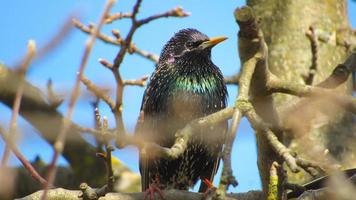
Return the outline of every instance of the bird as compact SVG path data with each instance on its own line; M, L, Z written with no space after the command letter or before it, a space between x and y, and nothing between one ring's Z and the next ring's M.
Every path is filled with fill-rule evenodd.
M193 120L213 113L225 108L227 103L227 88L221 70L211 61L211 51L214 46L228 38L226 37L217 37L211 38L197 30L192 28L187 28L177 32L164 46L155 69L151 76L143 97L141 106L142 122L136 126L136 134L146 141L153 142L161 146L170 148L174 144L176 132ZM141 151L139 157L139 165L141 176L142 191L148 190L151 184L155 184L158 178L161 188L187 190L195 185L199 179L212 182L218 168L227 128L227 120L218 124L197 131L188 143L187 148L177 159L168 159L157 157L147 152ZM199 192L205 192L209 188L205 181L201 181Z

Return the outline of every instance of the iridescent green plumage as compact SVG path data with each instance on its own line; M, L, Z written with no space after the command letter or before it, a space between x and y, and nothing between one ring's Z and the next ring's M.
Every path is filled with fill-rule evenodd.
M144 96L141 109L144 113L144 121L138 132L141 136L162 146L171 147L174 142L176 132L194 119L205 116L225 108L227 93L223 77L218 67L213 64L211 60L211 49L216 43L211 42L207 36L194 29L185 29L178 32L165 46L161 54L157 67L152 75ZM140 154L140 169L142 177L142 189L145 190L157 174L160 178L160 182L166 188L187 189L195 184L199 178L206 178L212 181L217 169L227 124L225 121L224 123L199 131L188 144L188 149L177 160L167 160L155 157L148 153L144 154ZM201 191L205 190L207 186L201 185Z

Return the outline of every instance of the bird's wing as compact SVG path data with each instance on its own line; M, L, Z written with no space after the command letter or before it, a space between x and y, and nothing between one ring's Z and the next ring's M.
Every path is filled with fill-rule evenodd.
M140 148L139 155L139 167L141 175L141 186L142 191L145 191L149 186L149 172L148 167L149 169L148 160L148 154L141 149ZM142 136L143 133L144 119L139 119L136 125L135 130L135 134L141 136ZM140 116L140 118L144 118L144 113L145 112L141 111Z
M221 131L223 132L225 136L223 142L221 142L221 146L219 146L218 150L219 152L215 158L214 159L213 163L213 167L212 167L204 172L204 175L201 175L208 179L212 183L217 172L218 171L221 157L221 153L223 150L223 143L225 140L225 139L227 132L227 123L223 122L225 123L220 126L222 126L220 130ZM199 192L207 192L205 191L209 188L208 187L204 182L201 182L199 190Z
M141 152L140 154L140 161L139 161L141 176L141 188L143 192L147 190L149 186L149 176L148 163L148 159L144 156L141 155Z
M149 184L149 183L148 162L147 157L143 155L142 149L139 149L139 166L141 177L141 187L142 191L144 191L148 188ZM144 120L145 114L143 108L144 107L147 90L148 89L146 89L143 96L140 111L140 115L137 121L134 134L141 137L143 133Z
M161 124L160 119L152 116L157 115L161 111L164 100L165 97L161 95L158 91L162 92L162 91L167 89L167 85L158 85L159 73L155 72L151 77L150 83L149 83L144 95L141 106L141 115L143 115L140 123L137 123L135 131L135 134L139 136L143 139L152 141L155 135L159 134L158 126ZM149 174L151 170L151 163L152 158L149 152L143 152L140 149L139 160L139 166L141 174L142 190L143 192L149 187L150 182L149 178L151 178Z
M213 166L209 171L205 171L206 175L206 176L209 180L212 183L214 179L215 174L216 174L219 167L219 165L220 157L218 156L215 161L214 160ZM208 188L208 186L202 181L199 188L199 192L202 193L206 192Z
M142 191L144 191L148 188L149 184L148 162L147 158L140 148L139 155L139 165L141 176L141 183ZM142 132L144 120L144 113L142 110L140 113L140 116L137 122L135 129L135 134L137 135L141 135L141 137L143 133Z

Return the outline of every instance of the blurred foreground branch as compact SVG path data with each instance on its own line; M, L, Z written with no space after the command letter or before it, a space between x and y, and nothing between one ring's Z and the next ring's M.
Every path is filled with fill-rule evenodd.
M163 195L164 193L165 200L199 200L203 199L203 194L185 191L177 190L163 190ZM82 191L65 190L67 189L58 188L54 189L48 191L48 200L60 199L67 200L77 200L79 195L81 195ZM109 193L104 196L99 199L101 200L142 200L144 196L143 192L138 193ZM245 193L236 193L226 195L226 200L262 200L261 191L250 191ZM17 200L38 200L41 195L42 195L43 191L39 191L23 198Z
M19 110L20 115L26 119L35 128L36 128L44 139L51 144L53 144L56 137L58 135L63 118L62 114L55 110L51 104L49 104L43 93L37 88L25 80L21 106ZM72 123L67 139L67 144L64 148L63 153L64 158L68 161L75 172L75 174L79 180L85 180L93 185L102 184L105 176L105 167L101 165L100 159L95 156L96 149L86 142L81 136L81 130L76 124ZM0 65L0 102L12 109L16 92L20 82L20 77L14 72L2 65ZM91 173L96 170L95 174Z

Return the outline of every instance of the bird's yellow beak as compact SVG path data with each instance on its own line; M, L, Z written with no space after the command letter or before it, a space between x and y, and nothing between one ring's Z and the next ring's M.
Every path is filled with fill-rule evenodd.
M224 36L219 36L221 37L215 37L211 38L207 41L203 42L200 46L204 49L208 47L212 47L221 42L227 39L228 39L228 38Z

